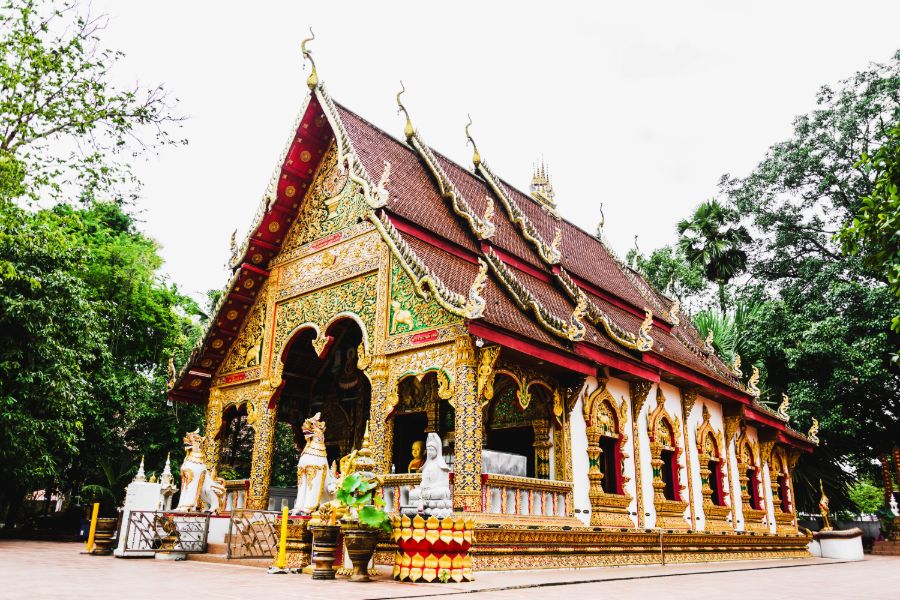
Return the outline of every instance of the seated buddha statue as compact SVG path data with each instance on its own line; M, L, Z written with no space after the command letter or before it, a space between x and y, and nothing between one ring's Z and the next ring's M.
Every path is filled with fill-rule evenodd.
M409 495L409 502L416 510L404 512L421 515L425 517L433 516L439 519L449 516L452 512L452 505L449 481L449 469L442 456L442 446L440 438L437 433L431 432L427 437L425 445L426 449L426 456L424 464L421 469L422 477L421 486L410 488Z
M408 466L408 473L415 473L419 472L424 464L423 451L424 444L420 439L412 443L411 449L412 459Z

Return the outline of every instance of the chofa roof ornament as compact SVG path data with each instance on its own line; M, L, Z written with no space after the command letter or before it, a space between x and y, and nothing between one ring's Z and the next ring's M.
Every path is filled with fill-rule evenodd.
M314 90L318 85L319 82L315 63L310 52L307 48L307 43L315 39L315 34L310 26L310 37L305 39L301 43L301 51L304 57L304 65L306 60L310 61L312 68L311 72L307 80L307 85L310 90Z

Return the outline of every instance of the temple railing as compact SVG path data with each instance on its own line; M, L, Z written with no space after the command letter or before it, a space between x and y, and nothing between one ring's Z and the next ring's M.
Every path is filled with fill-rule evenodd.
M573 491L573 484L569 482L504 475L482 474L482 512L496 514L547 516L567 517L567 507Z
M244 508L245 506L247 491L249 488L249 479L239 479L235 480L226 480L225 485L225 504L222 511L230 511Z
M551 516L566 517L573 490L573 484L568 482L504 475L482 474L482 511L486 513L514 515ZM421 474L389 474L383 476L382 496L388 511L397 513L405 506L410 506L408 489L421 484Z
M227 541L227 558L269 558L274 557L277 550L279 533L277 522L281 512L246 509L236 509L231 511Z

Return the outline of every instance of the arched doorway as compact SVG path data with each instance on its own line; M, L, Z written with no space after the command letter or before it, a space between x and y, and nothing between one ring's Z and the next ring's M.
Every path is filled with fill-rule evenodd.
M323 334L326 341L320 356L313 345L318 333L311 327L302 327L292 336L281 357L284 367L282 373L283 387L278 401L277 420L291 425L296 445L301 448L303 444L301 429L303 421L319 412L326 425L326 445L329 464L347 454L354 448L360 447L370 413L371 391L368 379L358 367L358 352L363 339L363 333L359 325L351 318L343 318L333 322Z

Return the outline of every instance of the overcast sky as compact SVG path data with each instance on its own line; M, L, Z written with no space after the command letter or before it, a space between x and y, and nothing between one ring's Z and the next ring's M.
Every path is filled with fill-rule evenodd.
M722 3L662 2L601 3L573 2L245 2L93 0L93 11L110 14L104 43L127 54L118 75L147 84L164 83L180 101L178 109L189 117L181 131L190 143L137 166L145 187L140 207L144 230L161 243L165 271L184 291L196 296L225 284L231 231L245 234L307 90L299 45L311 25L318 38L311 44L321 77L332 97L398 137L404 125L393 101L402 78L408 91L404 99L419 132L428 144L468 167L471 155L463 131L468 112L474 120L473 133L483 157L499 175L526 190L534 162L543 156L550 169L561 214L587 231L596 231L601 200L606 214L606 236L622 257L632 245L635 233L644 252L675 240L675 223L712 194L722 173L747 174L772 144L789 136L792 118L813 108L818 88L892 55L900 46L900 2L750 2L729 8Z

